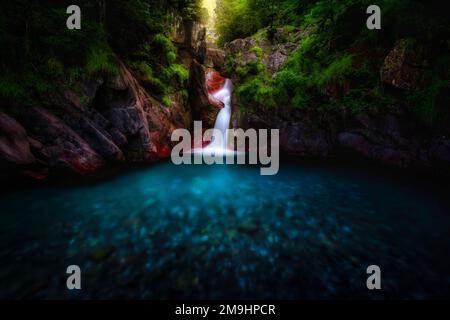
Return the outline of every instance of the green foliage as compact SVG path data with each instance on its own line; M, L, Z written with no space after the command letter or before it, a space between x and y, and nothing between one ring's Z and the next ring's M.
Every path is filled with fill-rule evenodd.
M450 101L450 99L441 95L441 91L444 89L447 84L446 82L439 79L437 79L427 87L423 89L416 92L411 93L408 97L409 102L413 105L414 111L417 115L422 121L424 125L431 127L435 122L440 112L440 107L444 106L448 108ZM441 110L443 111L448 112L448 110Z
M180 87L186 87L189 76L189 73L187 69L184 65L180 64L171 64L165 71L165 76L168 81L169 81L175 78L175 79Z
M154 76L153 71L149 64L143 61L138 62L130 62L129 64L136 73L138 77L143 84L145 88L146 88L151 92L158 96L164 95L169 90L166 84L158 78Z
M90 48L87 58L86 67L86 71L88 76L93 75L97 73L111 74L113 75L118 73L117 65L114 60L114 56L112 52L107 48L98 47Z
M26 93L24 88L13 75L5 73L1 74L0 75L0 96L7 99L11 100L22 101L25 99Z
M0 85L0 101L28 104L33 104L35 100L44 104L64 86L75 90L81 81L95 74L111 75L118 71L117 56L130 63L133 68L144 80L149 90L155 90L154 94L161 97L172 91L184 89L187 84L186 70L181 66L176 64L177 54L176 48L166 34L169 15L175 12L183 16L187 19L196 20L201 18L200 0L111 0L105 1L106 9L102 15L98 0L55 1L51 0L17 0L0 2ZM82 30L67 30L66 25L67 14L65 9L71 4L78 4L82 10Z
M237 88L237 93L240 100L244 105L255 104L255 103L262 106L274 106L273 93L273 88L267 80L267 79L259 77L254 77L245 82Z
M169 96L168 95L164 95L161 100L164 106L165 105L167 107L169 107L171 104L171 100Z
M254 47L249 50L256 55L256 59L248 61L245 65L236 65L235 61L236 61L235 57L228 57L226 64L226 68L229 70L233 70L239 78L236 84L236 90L238 98L243 108L256 105L271 107L275 105L274 96L274 91L270 74L265 66L262 62L263 54L263 50L259 47Z
M254 11L256 4L262 2L257 0L248 1L246 0L217 0L216 5L216 22L215 27L219 34L219 44L221 45L234 39L248 36L257 32L260 28L264 27L264 22L261 20L262 16L258 15L258 11Z
M263 55L263 50L259 47L254 47L250 49L249 52L255 53L258 59L261 59Z
M277 74L276 78L274 80L274 85L275 89L276 99L279 104L291 104L295 108L305 108L310 104L311 98L308 92L309 87L308 82L309 79L300 73L298 73L291 69L286 68Z
M146 88L163 101L163 104L169 106L168 99L168 94L178 91L183 90L187 87L187 83L189 76L188 71L184 65L176 64L177 54L177 49L170 39L165 35L161 33L157 33L150 41L144 43L141 49L137 51L135 55L130 58L135 61L130 63L130 65Z
M178 0L178 4L181 9L182 15L184 19L193 21L197 20L199 21L203 21L207 20L207 11L205 14L205 12L202 8L201 4L202 0L192 0L188 1L184 0Z
M165 63L170 64L176 61L176 49L174 45L170 39L163 34L159 33L159 34L155 35L152 41L152 51L151 49L152 54L159 52L162 57L165 58Z
M318 88L322 88L331 81L335 81L340 82L345 79L345 78L349 73L352 69L352 56L349 54L344 54L344 55L333 60L328 66L321 70L313 75L314 82Z
M393 105L409 104L424 123L432 126L441 115L450 113L447 88L450 80L450 44L449 37L450 23L444 10L435 1L403 0L382 0L376 3L382 10L382 31L367 30L365 8L374 3L369 0L286 0L270 1L248 0L218 0L216 28L219 34L219 44L222 45L237 38L252 36L256 43L272 42L276 28L282 27L287 32L292 32L299 28L306 32L300 37L290 37L291 41L299 44L298 48L290 54L283 68L274 75L268 74L260 64L264 53L258 46L249 50L257 55L257 61L253 61L243 66L226 61L226 70L238 77L237 89L239 101L248 107L271 104L280 105L289 105L295 108L315 108L322 110L333 108L346 109L352 113L370 110L383 110ZM383 89L383 85L380 81L379 72L385 56L398 40L410 38L432 52L431 61L433 80L431 85L422 90L411 92L406 97L391 95Z

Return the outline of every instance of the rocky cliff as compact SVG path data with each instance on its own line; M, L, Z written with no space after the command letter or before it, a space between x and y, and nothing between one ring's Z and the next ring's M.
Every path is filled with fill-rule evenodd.
M170 105L164 104L153 95L151 88L147 88L145 82L118 58L116 62L118 71L115 75L100 72L75 86L78 90L68 89L63 85L56 90L57 94L50 97L40 104L24 105L1 105L0 120L0 177L4 179L18 175L25 175L38 180L70 173L78 175L93 175L113 164L122 164L130 162L153 162L170 155L172 144L170 138L172 131L177 128L190 128L193 120L203 120L206 127L213 127L215 118L220 108L209 100L206 76L212 68L220 69L225 61L223 51L210 46L206 40L206 29L200 23L184 19L175 14L170 18L171 26L170 38L177 49L177 63L183 64L189 71L188 96L181 89L170 94Z
M25 173L43 178L53 169L67 169L73 172L84 175L95 173L108 162L141 161L154 161L169 154L171 146L170 137L172 130L178 127L187 127L186 116L189 112L189 106L181 97L173 96L171 106L165 107L144 90L123 63L118 62L120 70L116 76L98 76L83 83L81 95L69 90L63 91L52 103L41 106L14 108L14 114L0 113L1 131L0 156L2 161L2 168L10 168L16 165L27 166ZM89 97L81 101L80 96Z
M379 163L395 167L408 168L450 174L450 144L449 119L441 119L430 129L418 121L408 104L402 97L412 90L421 90L429 81L429 75L426 68L429 61L424 47L406 48L405 40L400 40L389 50L376 67L379 71L380 82L387 92L393 91L401 99L396 99L382 112L363 111L355 113L349 111L340 97L351 89L352 83L347 81L329 83L323 93L323 97L338 104L337 108L325 112L311 108L296 108L290 105L267 106L263 104L255 105L246 104L235 97L233 112L233 126L245 128L280 128L280 152L302 157L326 157L355 155ZM269 74L269 78L274 78L283 67L286 61L307 35L309 31L298 29L288 32L284 29L278 29L272 41L256 36L235 40L225 46L226 59L232 58L232 67L225 72L239 86L240 76L236 69L251 67L257 63L262 63Z
M278 29L271 41L259 35L233 41L220 50L206 40L206 29L199 24L174 17L171 37L178 49L178 60L189 69L188 98L181 91L170 94L170 105L164 105L152 96L152 92L142 86L138 79L121 61L117 61L119 72L115 75L98 74L80 84L80 93L62 87L58 95L39 105L2 106L0 114L0 174L2 178L22 173L37 179L45 179L53 173L70 172L82 175L92 175L108 165L130 162L151 162L169 156L172 145L169 137L175 128L190 128L193 120L202 120L204 128L212 127L221 106L210 100L207 76L217 70L232 79L239 88L239 69L250 67L258 69L262 63L270 78L274 78L308 34L308 30L295 29L291 30ZM280 128L280 148L282 153L303 157L329 157L352 154L394 167L411 168L450 174L450 142L449 119L441 119L433 128L426 128L416 120L406 103L394 103L384 112L365 111L356 113L349 112L344 104L330 111L294 108L289 104L244 106L234 93L233 103L232 126L244 128ZM429 82L427 51L422 47L411 48L404 40L399 40L380 61L378 66L380 82L388 89L400 93L423 89ZM339 98L351 89L352 83L348 81L338 82L330 81L323 93L324 97L339 104Z

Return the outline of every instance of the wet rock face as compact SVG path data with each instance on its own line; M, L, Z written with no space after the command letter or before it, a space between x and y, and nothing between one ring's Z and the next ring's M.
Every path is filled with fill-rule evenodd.
M450 175L450 138L443 136L431 137L425 132L421 131L408 116L401 114L371 115L367 114L361 114L357 116L337 114L324 115L313 111L297 111L287 107L279 106L276 111L269 109L265 110L238 112L233 115L233 127L253 128L280 129L280 151L285 154L293 155L305 158L320 158L338 156L356 156L391 167L400 168L412 168L422 171L433 171L442 174Z
M36 160L30 150L30 144L25 129L16 120L4 113L0 111L0 163L13 163L21 165L31 164Z
M424 169L429 168L433 165L433 160L430 156L430 142L425 135L419 133L404 116L399 116L392 114L372 118L366 115L360 115L352 127L345 128L338 134L337 138L338 146L343 149L352 151L364 157L383 164L395 167L408 168L420 168Z
M24 116L23 120L29 136L40 143L39 149L34 149L33 152L37 158L44 162L51 167L62 167L67 168L79 174L92 174L103 165L103 158L96 152L73 130L59 118L43 108L38 107L34 107Z
M280 147L282 152L292 155L307 157L326 157L331 151L331 145L328 140L326 131L308 123L297 122L295 123L285 123L281 126L280 133Z
M427 52L426 48L415 43L410 42L405 39L401 39L396 43L394 47L385 58L381 71L381 80L385 83L399 89L408 90L416 90L424 88L431 80L427 71L429 67L427 59Z
M399 111L406 108L393 106L391 114L360 114L356 116L339 111L326 113L321 112L296 110L290 106L279 105L273 108L269 108L262 106L250 107L240 110L236 107L240 103L234 99L232 122L234 128L267 128L280 130L280 152L303 157L326 157L336 155L357 155L375 162L394 167L405 168L413 168L450 173L450 138L440 135L433 137L433 133L419 126L408 110ZM287 58L296 47L300 40L307 34L308 30L296 30L289 32L279 28L271 41L257 35L249 38L235 40L225 46L226 57L235 59L237 66L244 66L257 60L265 65L269 73L273 74L281 70ZM401 39L386 57L380 71L382 82L402 90L418 90L425 87L428 83L429 54L425 47ZM337 103L351 88L351 82L345 81L342 83L330 82L323 93ZM234 80L238 80L237 74L226 74Z
M215 48L207 48L206 56L207 56L205 64L209 67L214 69L218 71L222 71L225 65L225 53L223 50Z
M46 107L23 108L16 119L0 112L0 159L11 166L38 164L50 168L62 168L78 174L87 175L94 174L107 163L129 161L152 161L170 155L171 144L170 135L175 128L188 127L190 123L190 110L185 99L178 92L171 95L172 106L167 108L148 94L123 64L119 63L119 73L114 76L98 76L81 85L81 93L84 99L80 99L80 94L66 90ZM27 170L27 175L34 176L33 172Z
M200 41L204 40L206 32L204 26L197 22L185 20L179 15L173 15L172 19L171 38L174 43L179 46L183 46L191 48L196 48Z
M287 57L297 48L299 39L306 35L305 31L299 29L289 32L282 28L278 28L274 36L274 39L270 40L265 37L250 37L243 39L237 39L226 45L224 49L225 55L233 57L236 61L237 65L244 66L253 61L257 60L258 58L256 54L252 49L256 47L262 50L261 62L265 65L270 73L275 73L281 69L286 61Z
M126 158L133 161L149 159L156 150L150 138L149 128L144 110L145 102L145 93L126 68L122 67L120 73L115 81L109 81L109 83L118 83L123 82L123 86L116 86L107 84L101 88L99 93L96 107L112 128L114 128L120 140L123 136L127 142L122 148ZM115 143L120 143L120 141L115 141Z
M201 120L203 123L203 127L208 128L213 128L214 126L215 120L220 109L218 105L214 105L214 101L211 101L207 86L207 80L206 80L208 69L201 64L195 60L191 63L190 76L190 103L192 107L193 117L194 120Z
M319 125L319 115L308 115L293 109L289 106L278 106L274 108L261 107L257 110L246 109L241 111L235 106L239 103L234 96L233 103L235 107L232 116L233 127L250 128L268 128L280 130L280 151L287 154L305 157L322 157L327 156L333 151L333 144L329 137L328 131ZM281 70L289 55L297 48L299 40L307 34L305 30L298 29L288 32L281 28L276 31L271 41L265 37L250 37L243 39L237 39L226 45L225 50L226 55L233 58L238 66L245 66L250 63L259 60L267 69L269 73L273 74ZM236 75L228 74L226 75L236 80ZM260 54L255 52L254 48L259 48Z

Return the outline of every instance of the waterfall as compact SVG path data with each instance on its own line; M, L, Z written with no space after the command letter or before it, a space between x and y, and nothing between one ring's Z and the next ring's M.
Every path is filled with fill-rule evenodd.
M220 87L219 85L222 81L212 82L210 89L210 95L214 100L222 102L223 106L219 112L215 120L214 131L210 138L211 142L206 147L200 148L195 148L189 151L195 155L202 155L203 157L232 156L236 155L235 150L228 150L228 140L227 129L229 128L231 117L231 98L233 87L232 83L230 79L225 79Z
M220 111L217 116L214 128L218 131L213 134L211 140L213 141L204 150L221 150L226 151L228 142L228 137L226 131L229 127L231 116L231 105L232 83L230 79L226 79L222 88L213 94L214 98L222 102L224 106ZM219 137L216 135L222 135Z

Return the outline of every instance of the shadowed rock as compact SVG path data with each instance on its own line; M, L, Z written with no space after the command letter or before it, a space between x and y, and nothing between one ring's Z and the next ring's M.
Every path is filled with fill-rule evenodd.
M40 107L34 107L28 113L24 119L29 135L41 144L41 148L35 151L38 158L44 160L50 167L65 167L80 174L92 174L102 166L104 162L102 158L74 131L60 119L45 109Z
M24 165L34 163L35 159L30 150L30 146L25 129L16 120L4 113L0 111L0 158L2 162L4 161L10 164L15 164Z
M415 90L424 88L431 80L428 73L426 71L429 67L427 60L425 48L415 43L412 43L405 39L401 39L396 43L394 47L385 58L381 71L381 80L385 83L397 88L407 90Z

